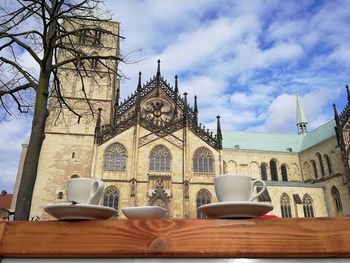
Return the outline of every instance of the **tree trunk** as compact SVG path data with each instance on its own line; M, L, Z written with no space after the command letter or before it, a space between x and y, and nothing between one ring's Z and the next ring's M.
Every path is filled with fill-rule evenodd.
M48 113L48 107L47 109L50 80L52 69L53 54L55 49L55 37L57 34L57 19L53 19L49 25L45 24L45 18L44 20L44 45L43 49L44 53L41 66L39 80L36 92L36 97L33 122L32 125L31 135L24 163L21 181L18 193L15 211L15 220L28 220L30 215L33 192L37 175L39 160L41 149L45 136L45 126ZM52 18L56 16L60 8L56 8L57 2L56 0L51 0L53 8Z
M38 88L36 92L36 99L30 139L24 163L22 175L17 200L14 220L29 220L33 192L37 174L38 165L41 149L45 134L44 134L46 119L48 115L47 105L48 95L47 89L49 84L49 74L41 73Z

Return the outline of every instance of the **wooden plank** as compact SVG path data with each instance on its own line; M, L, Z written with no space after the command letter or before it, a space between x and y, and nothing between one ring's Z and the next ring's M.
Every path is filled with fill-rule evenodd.
M5 231L6 226L6 222L2 221L0 221L0 246L1 246L3 238Z
M341 257L350 257L350 218L323 218L301 219L293 218L291 219L262 219L240 220L202 220L198 219L186 220L131 220L64 222L59 221L35 222L8 222L0 249L0 256L9 257L249 257Z

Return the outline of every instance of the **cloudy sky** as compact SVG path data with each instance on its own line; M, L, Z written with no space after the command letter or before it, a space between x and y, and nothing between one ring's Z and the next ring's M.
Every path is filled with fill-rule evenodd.
M189 1L157 0L142 1L132 0L111 0L106 2L104 7L112 12L114 20L120 22L121 34L126 38L121 45L121 53L127 56L127 63L120 66L126 77L121 82L121 96L125 97L136 88L138 72L142 71L143 81L146 81L156 73L157 59L161 59L161 72L170 83L174 83L174 75L179 75L179 88L181 92L188 91L191 104L194 94L198 96L199 115L200 121L208 127L215 128L215 115L221 114L223 129L229 130L271 132L296 134L295 117L295 97L297 93L301 96L309 123L309 131L333 118L332 103L336 103L339 109L343 108L346 102L345 84L350 82L349 72L350 68L350 1L276 1L238 1L204 0ZM30 118L21 117L0 123L0 188L12 191L20 155L21 144L29 134Z

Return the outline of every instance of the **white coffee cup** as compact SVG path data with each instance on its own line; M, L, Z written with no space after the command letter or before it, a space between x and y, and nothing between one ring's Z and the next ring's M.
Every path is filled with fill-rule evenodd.
M79 204L85 204L98 205L100 201L104 187L104 183L100 180L89 178L73 178L68 181L67 188L67 193L68 201L75 202Z
M266 189L266 185L264 181L260 180L252 180L252 178L248 176L240 174L226 174L222 175L214 177L214 186L217 197L219 202L226 202L249 201L253 201L263 193ZM262 189L256 194L253 193L254 187L259 184L262 186Z

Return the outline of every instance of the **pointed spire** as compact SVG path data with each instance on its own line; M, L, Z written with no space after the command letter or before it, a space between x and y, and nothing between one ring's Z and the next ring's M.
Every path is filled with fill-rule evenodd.
M178 104L177 106L178 98L178 77L179 76L175 75L175 91L174 89L175 93L175 107L174 112L173 119L176 119L178 111Z
M350 94L349 87L350 86L346 85L347 94L348 102L350 102Z
M160 94L160 60L159 58L157 62L158 64L157 68L156 81L156 96L158 97Z
M218 116L220 115L216 116L217 120L217 147L218 149L222 149L222 136L221 127L220 120L220 116Z
M96 143L96 139L99 134L101 130L101 114L102 108L98 108L98 112L96 124L95 129L95 141Z
M141 77L142 73L140 71L139 73L139 77L137 89L137 94L136 107L135 105L136 112L138 112L139 114L140 110L140 101L141 85Z
M158 64L157 67L157 76L160 75L160 59L158 59L157 64Z
M337 125L339 124L340 125L338 112L337 111L335 103L333 103L334 117L335 120Z
M114 109L113 124L117 123L116 122L116 120L118 116L119 103L120 97L120 92L119 87L116 92L115 102L114 105Z
M297 124L298 134L306 134L307 132L307 126L308 122L305 115L299 95L297 95L296 98L296 106L297 116L296 120Z
M198 113L197 101L197 97L195 94L194 99L194 112L197 113Z
M333 103L334 116L336 124L336 126L334 127L337 139L338 145L339 146L341 145L342 141L342 135L340 131L341 131L341 126L338 113L336 107L335 103Z
M137 88L138 90L141 89L141 78L142 74L140 70L139 75L138 85Z
M188 107L187 102L187 97L188 93L186 92L183 93L184 97L184 107L187 108Z
M175 93L178 93L178 77L179 76L175 75Z
M188 110L187 97L188 93L186 92L183 93L184 97L184 114L183 112L184 119L184 125L187 126L188 122L187 123L188 117Z
M198 124L198 110L197 101L197 97L195 94L194 99L194 111L195 123Z

